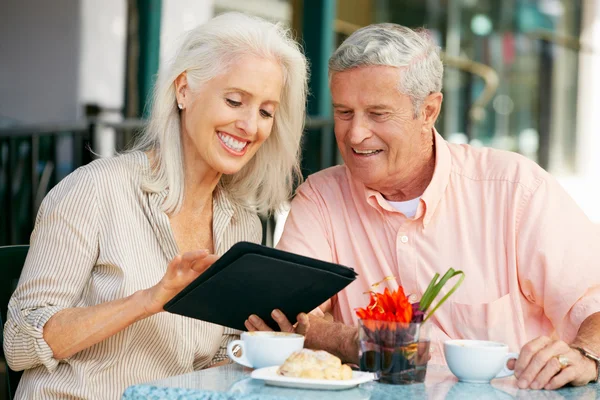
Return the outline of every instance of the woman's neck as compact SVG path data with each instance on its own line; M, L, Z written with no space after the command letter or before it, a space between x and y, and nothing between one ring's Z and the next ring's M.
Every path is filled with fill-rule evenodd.
M213 193L217 186L222 174L212 169L203 159L193 159L189 156L184 156L184 193L183 208L190 210L198 209L202 209L205 204L211 204Z
M192 142L187 134L183 131L182 139L184 174L184 197L182 207L190 211L195 211L203 209L205 205L212 204L212 199L213 193L222 175L223 174L213 169L199 153L194 142Z

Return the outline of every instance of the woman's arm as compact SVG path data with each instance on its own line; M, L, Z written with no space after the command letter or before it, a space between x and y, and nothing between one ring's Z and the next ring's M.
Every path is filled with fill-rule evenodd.
M164 305L203 272L216 260L216 256L209 255L205 250L186 253L182 256L177 256L169 265L163 279L154 287L137 292L125 298L85 308L70 308L62 310L52 316L45 325L43 329L43 338L52 350L54 359L61 360L67 358L115 334L136 322L162 311Z
M11 298L4 330L4 352L9 366L14 370L30 369L43 365L51 372L57 367L60 359L66 358L113 335L140 319L161 311L164 304L210 265L217 258L201 251L178 256L170 263L162 280L152 288L135 293L129 297L89 307L76 307L89 283L99 255L99 242L101 214L100 197L93 174L84 166L63 179L44 199L37 216L30 247L18 286Z
M145 310L143 304L143 292L139 291L128 297L90 307L64 309L53 315L43 327L43 337L52 350L54 359L63 360L117 333L137 321L150 316Z

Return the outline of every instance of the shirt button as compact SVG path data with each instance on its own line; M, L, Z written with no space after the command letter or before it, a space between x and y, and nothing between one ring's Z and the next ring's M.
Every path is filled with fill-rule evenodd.
M408 240L408 236L404 235L400 237L400 239L402 243L407 243L409 239Z

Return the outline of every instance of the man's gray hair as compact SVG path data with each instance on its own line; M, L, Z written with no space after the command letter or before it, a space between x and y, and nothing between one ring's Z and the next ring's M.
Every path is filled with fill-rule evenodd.
M329 78L335 73L363 66L389 66L403 69L400 77L399 88L402 93L410 96L414 109L415 118L419 114L422 103L429 94L442 91L443 64L440 58L440 48L436 45L427 31L423 29L415 30L399 25L390 23L383 23L370 25L359 29L346 39L333 54L329 61Z

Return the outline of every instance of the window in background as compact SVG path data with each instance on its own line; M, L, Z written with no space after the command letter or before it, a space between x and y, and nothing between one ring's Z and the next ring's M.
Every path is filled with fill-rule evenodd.
M563 0L346 0L338 2L338 20L336 24L339 43L357 27L376 22L393 22L412 27L428 28L444 52L446 68L444 80L444 105L437 128L448 140L521 152L555 174L574 173L576 161L576 143L577 81L581 11L581 1Z
M214 0L214 15L230 11L237 11L261 17L274 22L283 22L289 25L291 23L292 13L292 9L291 0Z

